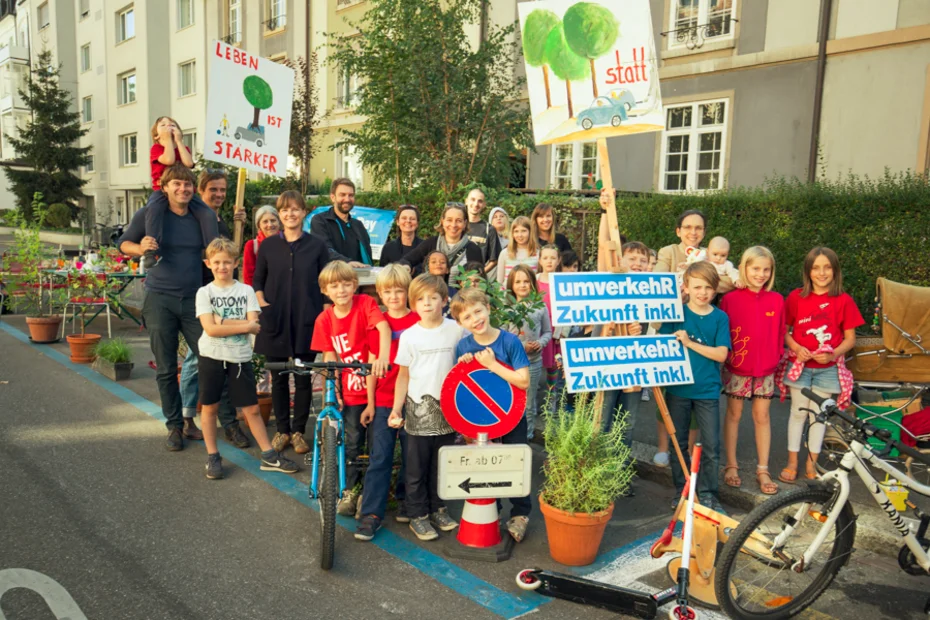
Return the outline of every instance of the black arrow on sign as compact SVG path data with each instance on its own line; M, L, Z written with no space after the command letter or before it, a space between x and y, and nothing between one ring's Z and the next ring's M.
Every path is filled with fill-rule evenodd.
M503 488L512 487L513 485L512 481L496 482L490 482L472 483L469 477L458 486L467 493L470 493L470 489L489 488Z

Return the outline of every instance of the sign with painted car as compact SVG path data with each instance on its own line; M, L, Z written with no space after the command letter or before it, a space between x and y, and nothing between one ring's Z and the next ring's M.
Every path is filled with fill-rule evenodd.
M358 206L353 206L350 217L360 220L368 232L370 239L373 259L379 259L384 245L388 240L395 216L394 211ZM305 232L309 233L311 220L317 213L322 213L331 208L331 205L317 207L306 216L302 227Z
M616 390L634 387L654 387L694 383L688 350L672 335L563 339L561 343L563 367L568 391L573 393L602 390Z
M595 2L580 2L576 0L542 0L517 4L535 142L542 145L597 139L644 132L661 131L665 126L649 0L599 0Z
M206 117L207 137L205 141L204 156L208 160L286 178L294 82L294 70L284 65L254 55L216 39L210 46L209 82Z
M529 496L532 470L532 449L526 444L491 444L483 446L471 445L441 447L439 451L438 476L438 495L445 500L521 497Z
M550 299L552 323L554 327L578 325L643 322L665 322L682 321L684 316L677 277L674 273L574 273L563 272L550 274Z

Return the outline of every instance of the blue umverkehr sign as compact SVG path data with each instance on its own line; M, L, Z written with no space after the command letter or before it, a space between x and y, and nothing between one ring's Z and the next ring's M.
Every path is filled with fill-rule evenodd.
M563 365L568 391L572 393L603 390L613 390L634 387L651 387L693 383L688 350L672 335L636 336L564 339L561 342Z
M384 245L387 241L396 215L394 211L358 206L354 206L351 212L351 216L361 221L368 232L370 237L373 259L379 259ZM318 213L322 213L331 208L331 206L319 206L306 216L302 227L304 231L309 233L311 219Z
M550 277L550 300L553 326L563 326L642 322L657 323L683 320L683 311L677 279L675 273L553 273Z

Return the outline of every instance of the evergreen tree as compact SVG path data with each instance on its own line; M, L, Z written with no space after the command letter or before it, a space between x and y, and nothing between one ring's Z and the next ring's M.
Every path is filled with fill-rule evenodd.
M35 192L41 192L48 203L66 203L71 207L73 216L76 212L77 201L82 195L81 189L86 182L77 175L78 168L89 163L90 146L80 147L77 140L88 132L88 128L82 128L79 113L72 108L73 95L59 85L59 67L53 66L51 51L43 50L29 75L27 88L18 92L32 113L32 118L19 133L19 137L5 136L16 151L18 161L29 169L16 169L6 166L5 171L20 210L31 221L31 201Z
M341 131L345 138L334 146L355 145L364 169L378 183L390 184L401 194L418 185L428 185L450 192L475 181L492 186L505 186L511 178L513 154L531 144L529 111L522 99L524 79L517 77L515 63L521 61L512 23L506 27L489 26L484 41L473 42L472 25L479 23L488 0L371 0L364 17L346 34L329 34L333 53L330 60L348 74L357 76L359 87L355 111L366 119L358 129Z

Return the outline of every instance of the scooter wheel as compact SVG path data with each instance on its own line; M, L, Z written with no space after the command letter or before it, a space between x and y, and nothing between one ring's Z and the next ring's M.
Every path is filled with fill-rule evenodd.
M676 605L669 610L669 616L670 620L696 620L697 615L694 609L689 607L683 607Z
M542 581L539 579L535 569L525 569L520 571L516 577L516 583L521 590L533 591L537 589L542 585Z

